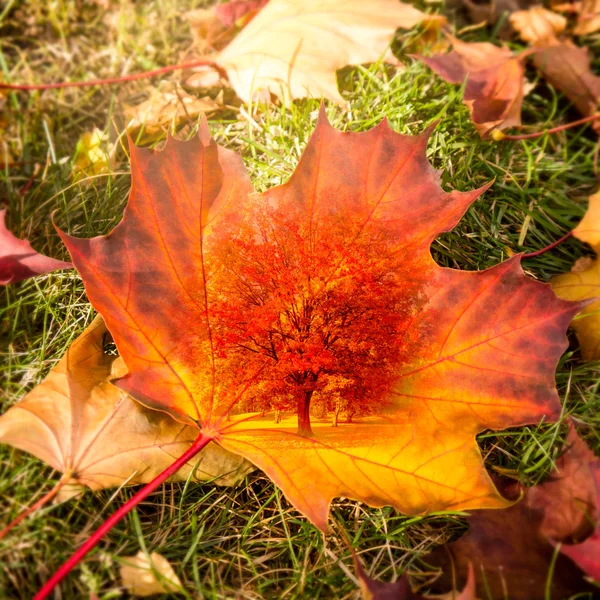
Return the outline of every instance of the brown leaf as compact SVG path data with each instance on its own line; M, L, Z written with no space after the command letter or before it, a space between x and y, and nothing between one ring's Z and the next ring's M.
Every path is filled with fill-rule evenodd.
M521 125L521 107L525 92L524 61L525 53L515 57L509 49L498 47L486 42L480 43L466 43L453 38L453 50L447 54L438 54L431 57L418 57L442 78L450 83L461 83L467 78L464 101L469 108L474 125L482 138L488 138L494 129L500 130Z
M132 595L142 597L163 594L173 594L182 592L182 584L167 559L158 553L154 552L149 555L141 550L136 556L121 557L120 575L123 587Z
M459 0L467 9L471 19L475 24L484 21L490 24L495 24L500 18L519 10L526 9L538 0L493 0L488 2L484 1L466 0Z
M561 15L546 9L542 6L534 6L527 10L514 12L509 19L510 23L524 41L532 43L534 45L543 45L557 40L556 36L565 30L567 23L567 19Z
M0 286L18 282L35 276L56 270L72 268L72 263L57 260L43 255L35 251L28 241L16 238L5 225L6 209L1 209L0 214Z
M590 69L590 60L587 48L576 47L572 42L567 41L561 43L549 45L535 50L533 57L534 63L548 82L558 90L565 94L582 115L587 116L595 114L600 97L600 77L594 76Z
M552 541L580 541L591 532L597 511L594 475L600 467L600 462L575 432L571 431L567 440L567 451L556 462L557 472L544 484L523 490L523 499L508 509L496 511L473 511L469 519L470 530L461 538L447 547L437 549L426 559L429 564L443 565L444 571L440 584L450 587L454 579L452 571L454 565L458 582L464 581L470 562L474 567L478 593L483 598L521 600L547 600L545 589L548 572L555 551ZM550 589L550 599L562 600L578 592L591 591L581 572L567 557L559 556L554 566L554 574ZM518 485L508 485L505 491L514 497L519 495Z
M426 15L412 6L395 0L289 0L271 0L225 49L214 60L226 71L233 87L242 100L249 102L259 94L264 97L266 92L278 97L286 103L296 98L309 97L321 97L340 102L344 101L337 88L336 71L345 66L378 61L389 46L397 28L410 29L425 19Z
M147 100L138 105L130 107L125 111L129 119L126 128L129 134L139 143L145 144L156 139L167 132L172 127L177 127L186 121L194 124L199 116L203 114L211 114L223 108L223 104L207 96L199 98L188 93L177 83L163 81Z
M422 596L414 593L410 586L409 580L407 575L403 574L399 581L392 583L380 582L369 577L357 557L355 555L355 567L359 581L362 594L363 600L434 600L477 600L475 593L476 588L473 567L469 563L467 581L465 587L461 592L454 590L442 595L435 596Z
M600 582L600 521L598 521L598 509L600 506L600 470L596 470L594 474L596 485L596 528L593 534L581 543L572 545L562 544L560 547L560 551L567 556L583 571L596 582Z
M187 449L196 436L195 429L178 423L163 413L145 409L109 381L126 374L122 359L104 353L103 344L106 329L101 317L97 318L69 348L66 354L52 370L43 382L0 417L0 441L30 453L64 474L67 483L96 490L128 483L135 484L149 482ZM207 480L223 475L218 483L232 483L243 477L248 470L248 463L211 443L199 461L192 461L177 473L174 480L186 480L191 473L195 481Z

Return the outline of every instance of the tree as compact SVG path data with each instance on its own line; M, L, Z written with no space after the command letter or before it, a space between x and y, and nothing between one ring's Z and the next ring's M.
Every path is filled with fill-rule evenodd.
M211 303L215 339L221 354L247 369L255 369L262 360L270 363L268 396L273 399L282 394L282 385L293 396L298 418L298 435L313 437L310 415L311 402L315 393L341 379L351 392L345 392L348 400L355 403L386 396L401 356L406 354L407 332L411 316L417 308L419 281L399 281L396 275L401 259L393 250L397 241L380 228L371 232L364 224L365 215L358 211L354 218L342 218L336 213L320 215L319 228L327 231L327 237L318 238L309 231L315 224L303 223L285 209L272 208L266 199L252 217L246 215L234 242L224 246L210 276L217 300Z

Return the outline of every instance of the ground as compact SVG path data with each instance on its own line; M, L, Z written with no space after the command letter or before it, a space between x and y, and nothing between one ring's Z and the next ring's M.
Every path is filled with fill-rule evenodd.
M405 58L406 70L389 70L381 65L344 70L339 76L348 107L327 107L334 126L354 132L369 129L386 115L395 131L415 134L434 120L440 120L429 144L430 161L443 170L444 189L470 190L495 178L494 186L476 202L454 231L441 236L433 245L434 258L443 266L471 270L493 266L514 253L535 251L555 241L577 224L595 187L593 160L596 140L588 127L537 140L499 143L479 140L457 87L445 84L418 62ZM119 525L62 587L62 598L120 598L117 556L136 554L140 548L161 552L171 562L186 588L186 598L356 598L348 551L337 535L323 536L287 504L277 489L257 472L238 488L177 484L165 485ZM31 240L35 248L59 258L67 258L50 219L79 237L106 233L120 220L130 180L127 161L122 158L112 172L74 183L70 169L80 135L96 126L115 137L123 129L123 106L143 100L154 81L108 87L7 95L0 117L0 134L19 163L0 167L0 198L8 205L10 229ZM82 80L172 65L187 57L193 41L183 13L201 2L168 0L110 3L106 14L100 2L57 1L48 3L8 1L0 12L0 67L6 81L23 82ZM44 377L94 315L77 274L65 270L1 289L2 410L8 408ZM27 600L93 528L134 492L126 489L85 495L74 501L44 509L0 542L0 598ZM457 535L466 528L462 515L451 512L407 519L391 509L372 509L340 498L333 503L333 515L358 547L374 576L388 580L407 569L412 575L428 571L424 551ZM315 124L320 101L306 99L285 110L274 106L253 113L232 111L209 123L218 142L241 152L257 189L274 186L288 178ZM479 435L487 464L532 485L547 476L560 449L565 429L557 423ZM581 362L575 340L557 368L557 385L567 414L576 415L592 448L600 448L598 363ZM0 448L0 522L5 522L49 488L58 475L37 460L4 446ZM530 132L576 119L567 101L541 81L524 101L524 121ZM523 262L527 274L543 281L570 269L575 259L591 251L572 239L549 253ZM463 35L463 39L497 41L493 31L477 28ZM407 50L411 35L399 39L398 51ZM593 41L591 51L598 54L599 41Z

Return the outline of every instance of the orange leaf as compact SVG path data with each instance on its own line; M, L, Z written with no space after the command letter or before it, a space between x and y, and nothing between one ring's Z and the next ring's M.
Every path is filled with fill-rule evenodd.
M126 373L122 359L103 353L103 340L106 330L101 318L97 317L81 336L74 341L67 352L42 383L0 417L0 441L31 453L65 475L64 481L69 485L58 494L64 499L81 490L82 486L96 490L128 483L133 484L146 483L167 467L188 448L197 436L196 430L175 421L162 413L147 410L109 381ZM202 462L192 461L177 473L175 480L185 480L192 474L194 480L208 480L223 475L222 483L231 483L245 474L247 467L239 458L211 443Z
M415 137L395 134L385 122L365 133L343 133L332 128L323 113L291 181L262 195L253 194L240 157L211 140L205 123L199 136L185 143L170 139L162 152L131 147L133 186L124 218L111 234L87 240L63 236L93 304L103 315L130 372L117 384L145 405L164 410L256 464L278 484L293 505L325 530L330 502L336 496L355 498L374 506L391 505L408 514L447 509L506 506L485 471L474 436L483 429L513 426L558 417L560 407L554 384L554 369L566 344L565 329L580 305L556 299L549 286L524 277L517 257L483 272L463 272L439 267L430 256L430 244L440 232L449 231L483 190L444 193L425 153L429 131ZM342 395L350 377L348 401L361 407L357 417L337 428L310 414L310 401L333 376ZM293 416L276 423L262 411L276 408L282 394Z

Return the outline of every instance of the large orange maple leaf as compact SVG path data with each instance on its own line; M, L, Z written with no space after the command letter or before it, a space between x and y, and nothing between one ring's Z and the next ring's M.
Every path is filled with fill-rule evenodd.
M291 180L261 195L254 194L240 157L213 142L204 123L198 136L187 143L170 139L162 152L131 146L132 190L124 218L111 234L87 240L63 236L91 301L104 318L130 373L116 383L140 402L199 428L202 435L249 459L272 478L293 505L324 530L331 500L338 495L364 501L373 506L391 505L408 515L446 509L499 508L507 505L487 475L474 437L478 432L557 418L560 408L553 378L557 360L566 346L565 330L580 305L556 298L549 286L524 276L517 257L482 272L466 272L438 267L429 251L435 236L451 229L486 187L468 192L444 192L425 154L429 130L417 136L398 135L385 122L365 133L343 133L331 127L323 113ZM311 412L311 400L326 411L332 395L356 409L356 416L337 427ZM277 408L278 423L266 412Z

